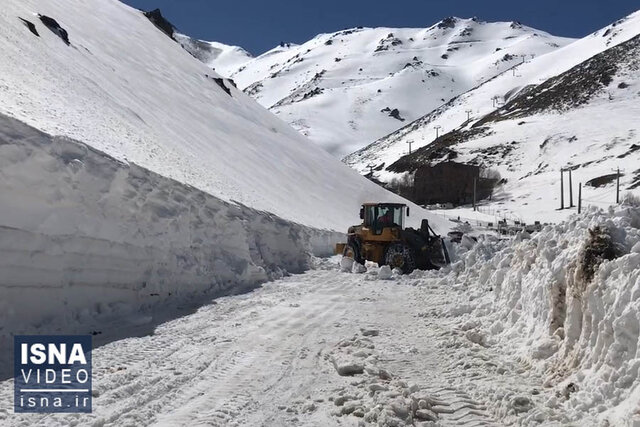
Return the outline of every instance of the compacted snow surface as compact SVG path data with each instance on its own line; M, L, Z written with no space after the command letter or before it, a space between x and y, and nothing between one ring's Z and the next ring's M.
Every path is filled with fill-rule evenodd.
M151 335L114 341L94 350L94 413L89 415L19 415L11 413L12 380L0 383L0 422L4 425L359 425L575 425L628 426L637 421L639 356L637 345L640 317L640 209L622 208L609 212L594 210L532 236L521 234L507 241L488 236L451 246L453 264L447 269L401 276L372 264L353 266L338 257L315 261L315 267L306 273L282 278L248 294L219 298L192 314L159 325ZM614 260L598 260L591 242L596 231L614 248Z

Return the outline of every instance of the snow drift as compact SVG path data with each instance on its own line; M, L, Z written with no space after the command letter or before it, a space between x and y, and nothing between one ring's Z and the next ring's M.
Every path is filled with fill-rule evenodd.
M230 75L240 65L252 59L252 57L247 51L240 47L227 45L222 43L205 41L192 38L184 34L174 32L173 37L180 45L197 59L214 69L217 72L224 76Z
M637 398L640 391L640 348L637 343L640 336L640 208L626 207L607 211L594 208L557 226L548 226L531 238L523 233L512 241L500 241L490 238L482 238L453 265L451 273L443 279L443 284L466 289L469 300L464 303L468 317L481 319L477 333L486 343L502 345L523 363L533 365L538 372L546 377L546 386L557 388L557 395L544 402L550 408L564 407L567 419L557 421L576 421L586 416L606 418L617 426L637 411ZM531 413L528 421L534 421L539 414Z
M90 333L97 324L118 318L123 323L130 316L140 318L154 306L175 306L183 299L241 291L288 272L301 272L307 268L310 256L330 254L340 234L317 230L281 219L272 214L228 203L192 187L161 176L134 164L122 163L84 144L62 137L51 137L16 120L0 116L0 260L0 348L8 349L11 335L18 333Z

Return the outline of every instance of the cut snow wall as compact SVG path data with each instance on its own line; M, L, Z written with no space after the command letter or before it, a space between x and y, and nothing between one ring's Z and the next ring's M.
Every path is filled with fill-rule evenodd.
M479 333L491 344L506 343L514 358L536 367L547 379L547 386L557 386L559 395L563 394L566 386L571 383L577 391L564 400L546 402L550 407L564 405L569 421L575 421L586 412L596 414L617 406L623 418L630 417L636 409L640 391L640 207L625 207L606 211L593 208L581 216L576 215L559 225L546 227L531 238L523 233L511 241L497 241L483 237L451 267L451 273L444 277L443 284L465 290L466 303L473 301L474 311L468 317L481 319ZM596 266L593 278L587 280L579 274L590 232L597 227L605 227L618 253L614 260L604 260ZM618 420L613 417L609 421L615 426ZM534 420L536 414L532 413L528 424Z
M11 335L19 333L90 333L89 325L141 314L158 305L170 307L195 296L229 294L252 288L285 272L297 273L307 269L311 255L331 255L334 242L344 237L339 233L321 231L283 220L275 215L228 203L194 188L161 176L132 164L124 164L84 144L64 138L52 137L11 118L0 116L0 349L10 350Z

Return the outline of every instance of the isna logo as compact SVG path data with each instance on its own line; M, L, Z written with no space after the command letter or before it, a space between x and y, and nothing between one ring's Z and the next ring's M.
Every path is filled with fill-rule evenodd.
M16 413L90 413L92 409L92 378L91 359L92 339L91 335L71 336L30 336L14 336L14 409Z

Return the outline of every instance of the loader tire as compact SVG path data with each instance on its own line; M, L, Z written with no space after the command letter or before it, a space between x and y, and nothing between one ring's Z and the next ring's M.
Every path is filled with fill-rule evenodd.
M352 258L356 263L363 264L363 262L359 249L356 244L348 243L345 247L343 252L343 256L345 257Z
M402 270L403 274L410 274L415 268L415 256L412 250L408 246L401 244L393 244L386 249L384 258L385 264L393 269L398 268Z

